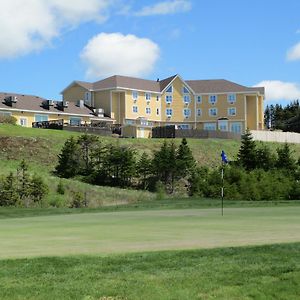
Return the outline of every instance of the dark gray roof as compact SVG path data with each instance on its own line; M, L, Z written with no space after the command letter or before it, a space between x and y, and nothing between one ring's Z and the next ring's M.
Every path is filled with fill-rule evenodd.
M13 93L0 93L0 109L9 109L26 110L39 112L44 113L50 112L52 113L74 115L90 116L94 118L97 118L93 113L92 109L86 106L81 107L73 102L69 102L68 107L64 107L63 111L61 108L61 101L54 101L54 105L50 106L46 106L45 103L48 100L37 96L29 95L25 95ZM8 96L17 96L17 101L14 107L10 106L5 100Z
M233 92L231 93L242 92L253 92L258 91L262 94L264 94L264 88L262 87L258 87L254 88L250 87L246 87L230 81L222 79L218 79L216 80L186 80L185 82L192 88L195 93L228 93Z
M148 80L125 76L115 75L93 83L78 81L73 82L89 90L99 90L115 88L124 88L156 92L158 93L163 91L178 75L174 75L168 78L158 81ZM247 87L227 80L221 79L217 79L215 80L185 80L186 84L196 93L223 93L250 92L259 92L260 94L264 94L264 87Z

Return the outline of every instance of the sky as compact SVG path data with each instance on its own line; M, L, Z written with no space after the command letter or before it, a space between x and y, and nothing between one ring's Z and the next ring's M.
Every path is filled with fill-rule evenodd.
M286 104L293 100L300 98L300 0L294 0L161 0L0 0L0 91L35 95L50 99L61 99L60 92L74 80L80 80L93 82L117 74L155 80L178 74L185 79L227 79L246 86L266 86L266 104L279 103Z

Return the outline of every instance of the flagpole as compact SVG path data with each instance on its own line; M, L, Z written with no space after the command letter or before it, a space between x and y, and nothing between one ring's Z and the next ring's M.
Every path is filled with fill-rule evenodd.
M221 214L223 217L224 213L224 164L222 161L221 176L222 181L221 194Z

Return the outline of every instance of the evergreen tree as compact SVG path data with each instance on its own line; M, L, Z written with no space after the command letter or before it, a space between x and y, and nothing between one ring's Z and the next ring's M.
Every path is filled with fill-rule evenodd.
M256 145L254 140L249 129L247 128L245 132L242 136L241 142L241 146L238 153L238 158L237 162L243 167L247 170L251 170L255 168L256 166Z
M136 172L140 182L140 186L144 189L147 189L149 184L149 177L151 176L152 172L152 165L151 160L145 151L143 153L136 165Z
M78 162L79 158L80 148L74 137L70 137L65 143L58 157L58 164L56 167L56 173L60 176L66 178L70 178L75 176L79 173Z
M19 194L17 188L17 182L15 177L11 171L8 176L4 177L0 182L0 206L16 206L18 203L20 199Z
M256 150L256 161L257 167L265 170L266 171L270 170L274 168L276 162L276 158L275 155L273 155L269 148L265 145L262 146Z
M40 203L44 197L48 194L49 190L48 186L45 183L42 178L36 175L35 175L31 178L30 187L30 195L33 202L35 202Z
M191 174L192 169L194 168L196 163L191 151L187 143L187 142L186 138L183 138L179 147L176 154L176 159L177 175L179 178L183 178Z
M280 169L286 169L284 170L295 172L295 171L297 167L296 160L293 158L292 153L292 152L288 143L284 143L284 144L282 147L277 149L278 158L277 159L276 163L276 167Z

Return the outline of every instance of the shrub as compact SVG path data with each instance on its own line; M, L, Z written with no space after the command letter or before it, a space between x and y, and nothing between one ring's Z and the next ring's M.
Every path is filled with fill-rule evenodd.
M3 123L7 124L16 125L17 121L17 119L15 117L11 116L0 115L0 124Z

